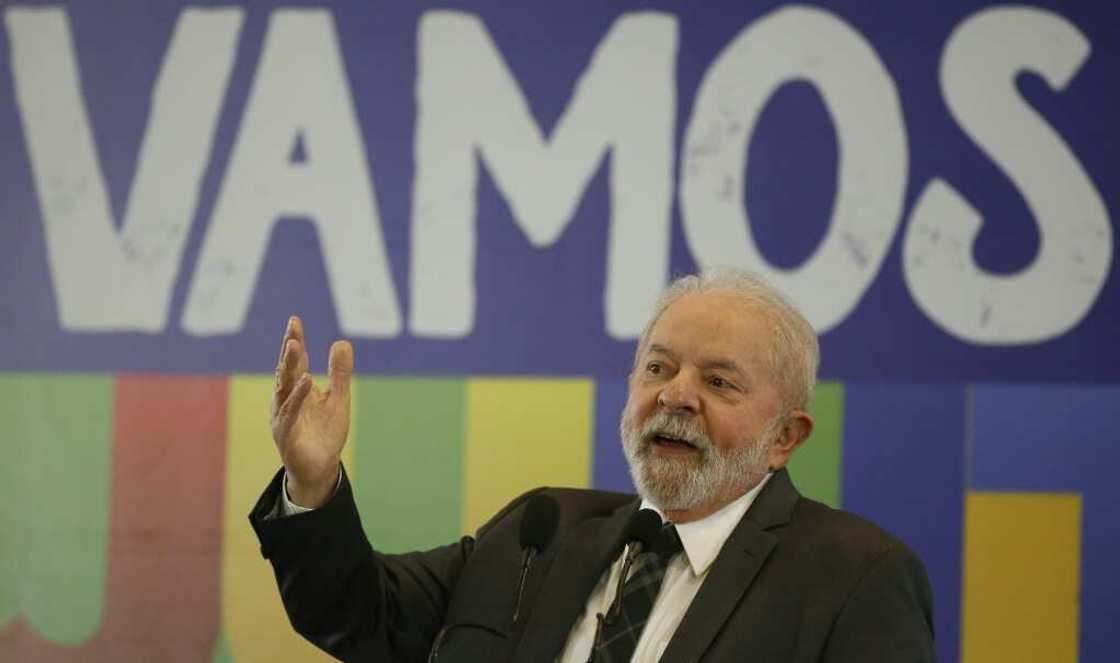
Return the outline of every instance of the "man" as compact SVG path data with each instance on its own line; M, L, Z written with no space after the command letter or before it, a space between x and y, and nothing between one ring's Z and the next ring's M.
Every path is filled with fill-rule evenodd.
M273 566L285 605L298 632L343 660L423 660L432 652L442 661L620 661L901 662L933 660L930 589L922 563L902 544L866 521L799 496L784 468L791 454L809 437L814 423L808 412L818 360L817 340L809 324L775 290L748 272L721 271L679 279L665 291L639 340L621 424L622 443L643 508L653 508L666 523L620 581L629 551L625 528L640 504L634 497L601 491L541 489L514 501L471 537L444 548L398 556L375 553L364 537L340 458L348 427L352 349L343 341L330 348L330 389L321 393L311 385L300 322L289 322L278 369L271 428L284 465L249 517ZM548 495L560 511L554 539L532 564L518 601L518 574L522 557L519 529L531 495Z

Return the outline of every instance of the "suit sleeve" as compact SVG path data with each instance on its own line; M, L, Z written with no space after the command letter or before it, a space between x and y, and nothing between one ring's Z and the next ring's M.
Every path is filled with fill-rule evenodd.
M826 645L822 661L828 663L930 663L934 661L931 590L924 567L914 554L900 546L892 546L873 563L855 587L837 618Z
M363 532L349 481L344 472L339 487L329 502L313 511L280 518L274 517L284 476L281 470L268 487L248 517L260 541L262 554L272 564L284 606L295 630L323 650L342 660L422 661L443 620L450 595L471 549L470 540L420 553L386 556L373 550Z

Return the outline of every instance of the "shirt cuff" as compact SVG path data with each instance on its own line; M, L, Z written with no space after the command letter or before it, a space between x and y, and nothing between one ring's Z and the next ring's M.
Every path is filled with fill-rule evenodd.
M290 499L287 488L287 475L285 471L285 475L282 484L280 504L280 513L281 517L295 515L308 512L314 510L314 508L305 507L297 504ZM342 474L340 466L335 488L336 492L341 482Z

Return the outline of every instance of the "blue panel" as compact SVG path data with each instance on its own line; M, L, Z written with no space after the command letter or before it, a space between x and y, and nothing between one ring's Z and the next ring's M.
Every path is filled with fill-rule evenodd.
M619 435L619 420L627 399L627 386L624 380L602 381L596 383L594 451L593 455L594 463L592 484L595 488L628 492L635 492L621 447Z
M921 556L928 570L934 594L935 626L938 660L947 663L959 660L961 564L964 486L965 385L937 384L846 382L845 387L842 499L843 508L863 515L901 538Z
M1114 660L1120 645L1120 632L1114 626L1120 618L1116 597L1120 596L1120 574L1116 574L1116 560L1120 545L1120 493L1115 489L1120 461L1120 386L1098 387L1050 385L977 386L974 391L973 489L1044 492L1079 492L1082 496L1082 587L1080 659L1085 662Z

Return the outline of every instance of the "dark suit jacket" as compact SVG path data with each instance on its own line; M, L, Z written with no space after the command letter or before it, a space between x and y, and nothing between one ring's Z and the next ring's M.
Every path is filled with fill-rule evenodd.
M273 480L249 516L265 555L272 563L286 609L296 630L320 647L341 659L375 661L424 660L442 626L439 661L489 661L550 662L562 651L571 628L600 577L621 548L623 527L639 502L634 496L600 491L542 488L517 498L479 530L477 538L424 552L388 556L374 551L365 537L345 474L333 500L313 512L276 519L282 472ZM903 544L865 520L799 496L784 469L773 476L725 544L662 657L662 662L706 661L900 663L934 661L930 590L923 564ZM522 552L519 546L520 519L528 496L544 490L560 504L560 523L553 544L537 558L529 575L517 625L511 623Z

